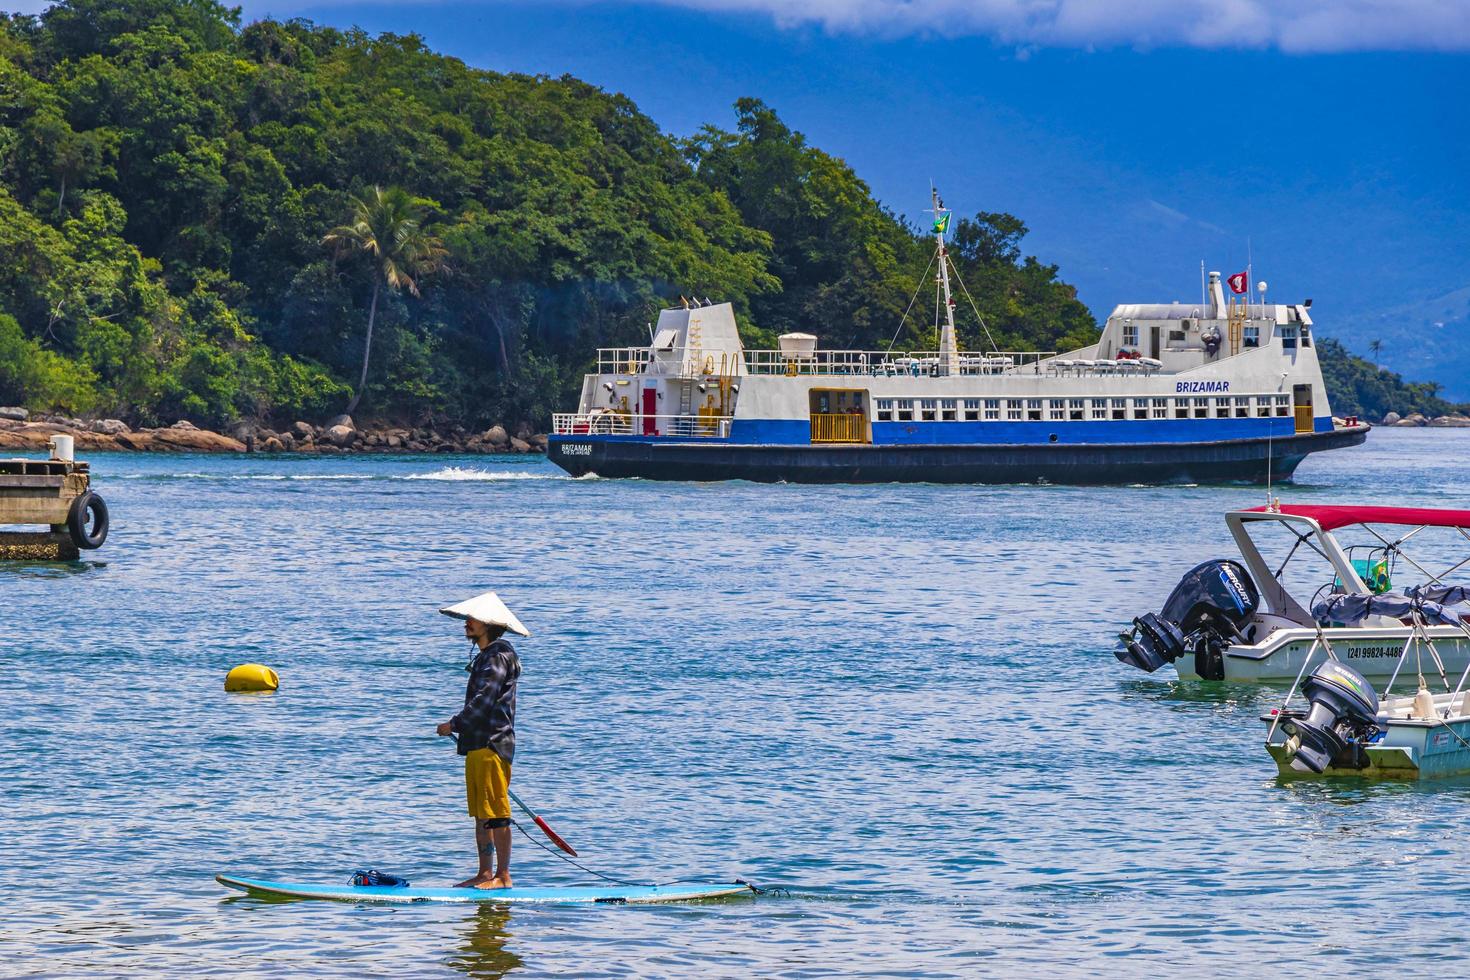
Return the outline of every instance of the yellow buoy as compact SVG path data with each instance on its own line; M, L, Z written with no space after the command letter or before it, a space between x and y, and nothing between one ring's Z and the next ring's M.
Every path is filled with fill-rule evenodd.
M224 686L226 692L268 692L278 690L279 678L275 670L261 664L247 663L235 667L228 672Z

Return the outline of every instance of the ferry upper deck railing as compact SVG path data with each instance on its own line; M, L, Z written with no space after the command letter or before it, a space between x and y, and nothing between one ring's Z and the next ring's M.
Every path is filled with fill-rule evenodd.
M751 375L816 376L936 376L942 370L941 354L929 351L901 352L830 350L798 353L775 350L747 350L743 352L744 373ZM726 353L705 353L678 360L654 360L648 348L605 348L598 351L598 374L607 375L659 374L685 378L727 376L737 373L733 355ZM1044 365L1057 356L1053 351L960 352L953 368L960 375L1030 374L1043 373Z
M651 435L684 438L728 438L732 417L708 414L698 415L652 415L632 414L610 411L596 411L588 413L554 413L552 417L552 433L559 435Z

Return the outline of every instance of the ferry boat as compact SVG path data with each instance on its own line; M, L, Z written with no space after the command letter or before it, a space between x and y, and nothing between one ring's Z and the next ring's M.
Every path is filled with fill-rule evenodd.
M1211 273L1201 303L1118 305L1094 345L1070 351L961 351L957 339L951 263L944 240L949 214L934 194L939 351L820 350L818 337L808 333L783 334L776 350L745 350L731 304L693 303L662 311L646 347L599 350L596 371L585 377L576 412L554 414L547 456L572 475L703 481L736 479L771 482L1123 483L1262 482L1286 480L1309 453L1363 443L1370 426L1355 419L1333 420L1313 341L1309 303L1267 305L1227 299L1220 273Z

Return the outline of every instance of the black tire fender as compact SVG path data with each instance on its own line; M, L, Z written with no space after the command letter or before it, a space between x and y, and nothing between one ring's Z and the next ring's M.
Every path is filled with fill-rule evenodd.
M98 548L105 542L110 526L109 512L106 504L99 494L87 491L75 498L69 508L66 525L72 541L78 548L90 550ZM88 521L89 511L92 519L92 530L88 532Z

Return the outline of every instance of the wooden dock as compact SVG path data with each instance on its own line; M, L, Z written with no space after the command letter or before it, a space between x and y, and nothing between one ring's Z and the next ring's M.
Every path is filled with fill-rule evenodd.
M0 460L0 527L19 525L43 525L46 529L0 529L0 560L76 560L81 550L98 547L106 537L108 522L106 507L99 497L90 491L90 468L88 463L56 458L42 460L16 458Z

